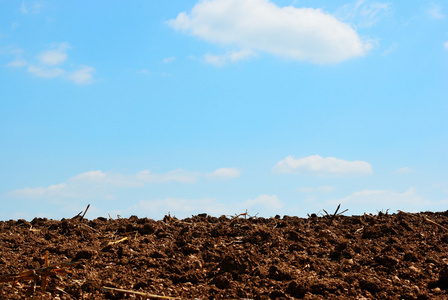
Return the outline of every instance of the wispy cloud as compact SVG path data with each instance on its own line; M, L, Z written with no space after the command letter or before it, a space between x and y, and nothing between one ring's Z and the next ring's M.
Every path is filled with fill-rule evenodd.
M42 4L36 1L31 2L27 2L23 1L22 2L20 6L20 12L24 14L36 14L40 13L41 7L42 9Z
M55 68L41 67L33 65L29 65L27 69L28 72L38 77L45 78L52 78L59 77L65 74L64 70L60 68Z
M343 21L349 22L359 27L371 27L377 23L385 16L391 11L391 4L389 3L375 2L363 0L359 0L357 1L343 6L337 10L336 15Z
M297 189L299 192L307 194L310 193L314 193L318 192L325 193L333 192L336 188L335 186L327 185L323 185L325 186L313 187L301 187Z
M173 181L177 182L186 183L194 183L198 181L201 173L196 171L186 171L182 169L178 169L161 174L156 174L152 173L148 170L142 171L136 174L136 179L145 183L165 183Z
M0 48L0 55L10 55L15 57L17 61L18 60L22 58L21 57L24 53L25 51L21 48L14 46L3 46L1 47Z
M195 5L190 13L183 12L167 23L173 28L217 45L233 46L242 49L247 49L254 52L259 51L299 61L307 61L320 64L340 62L351 58L365 55L372 45L363 41L351 26L340 21L333 16L318 9L309 8L279 7L268 0L212 0L210 1L201 1ZM208 62L220 65L231 60L226 56L208 56Z
M76 198L89 199L97 197L110 198L114 198L116 189L127 189L140 188L150 184L163 184L172 182L176 182L186 184L192 184L198 182L201 177L216 179L231 179L239 176L239 170L232 168L221 168L209 173L203 173L196 171L189 171L181 169L174 170L163 173L154 173L148 170L143 170L134 174L124 174L116 172L90 171L76 175L70 178L65 182L45 187L32 188L28 187L9 192L9 196L20 198L42 198L46 197L59 198Z
M62 196L60 195L68 196L66 193L67 188L67 184L63 183L62 184L52 185L45 187L31 188L27 187L23 189L11 191L9 195L14 196L20 198L39 198L57 196Z
M139 215L141 216L147 214L151 217L156 216L162 216L165 214L169 213L173 216L176 216L182 218L201 213L207 213L211 215L219 215L231 213L226 205L219 202L213 198L192 199L176 198L162 198L164 199L144 200L140 201L136 204L124 210L118 211L119 214L128 215Z
M93 75L95 71L95 68L88 66L84 66L74 67L78 69L73 70L73 67L66 67L64 64L68 58L67 52L70 47L69 43L64 42L64 43L53 43L50 48L41 52L36 56L37 60L30 62L22 58L24 51L18 54L15 54L16 59L5 65L9 67L21 68L25 67L28 72L39 78L63 78L76 84L91 84L94 80Z
M27 8L25 4L25 2L22 2L21 4L20 11L25 14L28 14L29 13Z
M275 213L282 208L284 204L280 200L276 195L271 195L263 194L253 199L250 199L242 203L242 207L244 207L247 209L272 209L270 213Z
M427 14L433 19L444 19L445 17L445 16L442 11L442 7L434 3L430 3L429 7L427 9Z
M408 173L412 173L415 171L408 167L403 167L398 169L397 168L396 173L401 174Z
M17 59L17 60L12 61L6 64L7 67L24 67L28 65L28 62L25 60L21 59Z
M89 84L93 82L94 81L93 76L94 71L95 73L95 68L88 66L81 66L79 69L72 72L68 72L67 74L67 78L77 84Z
M164 58L163 61L165 63L170 63L174 61L175 61L175 57L166 57L168 58Z
M52 49L41 52L38 56L39 61L41 64L48 65L59 65L66 61L67 57L67 51L70 47L68 43L64 42L65 43L59 43L54 45Z
M383 56L387 56L394 52L398 49L399 45L398 43L393 43L391 46L384 50L382 54Z
M230 62L233 63L241 60L245 60L256 55L253 51L249 50L241 50L239 51L231 51L221 55L215 55L208 53L204 55L204 62L212 65L220 67L225 65Z
M220 168L210 173L206 174L207 177L213 179L231 179L239 177L242 171L236 168Z
M275 195L262 194L254 198L238 203L223 203L214 198L189 199L181 198L168 198L143 200L125 209L114 211L113 213L126 216L133 215L155 217L160 217L169 212L173 216L183 218L202 213L206 213L213 216L228 215L233 215L245 212L247 210L250 215L266 216L267 217L281 213L281 210L284 206L283 202Z
M324 158L318 155L313 155L304 158L296 159L291 156L289 156L279 162L274 166L273 171L279 173L286 173L299 174L323 176L352 176L367 175L373 173L371 166L369 163L362 161L348 161L331 157Z
M448 50L448 41L444 43L444 47L447 51Z
M410 211L408 210L418 211L435 204L425 199L423 196L419 195L416 189L411 186L409 189L401 193L389 190L364 190L352 193L352 194L346 197L332 200L327 202L334 205L340 203L350 208L351 211L355 211L360 208L365 209L365 212L376 212L376 210L384 210L389 209L392 211L401 210Z

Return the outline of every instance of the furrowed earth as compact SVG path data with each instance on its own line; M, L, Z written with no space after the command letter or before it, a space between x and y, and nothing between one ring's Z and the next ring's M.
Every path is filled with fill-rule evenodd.
M167 216L161 221L136 217L113 219L100 218L88 220L78 216L72 219L52 220L37 217L31 221L13 220L0 222L0 299L158 299L180 298L185 299L448 299L448 211L437 213L428 212L415 214L402 213L353 216L318 216L314 214L307 218L274 216L270 218L252 217L246 215L213 217L203 214L180 220ZM136 292L148 294L140 297ZM126 289L128 293L114 289Z

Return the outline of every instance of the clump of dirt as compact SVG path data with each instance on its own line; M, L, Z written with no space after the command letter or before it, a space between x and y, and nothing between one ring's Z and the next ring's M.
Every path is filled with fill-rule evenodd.
M62 299L134 299L140 296L102 289L107 287L185 299L405 299L448 299L448 212L410 214L404 213L355 216L333 216L302 218L288 216L265 218L243 216L235 217L214 217L202 214L181 220L168 216L159 221L134 216L124 219L99 218L90 220L80 218L57 220L35 218L30 222L23 220L0 222L0 282L0 299L21 299L28 297ZM45 267L45 252L50 264L80 261L80 264L70 264L66 274L48 277L46 290L42 292L42 278L38 276L33 280L20 280L16 283L6 280L4 276Z

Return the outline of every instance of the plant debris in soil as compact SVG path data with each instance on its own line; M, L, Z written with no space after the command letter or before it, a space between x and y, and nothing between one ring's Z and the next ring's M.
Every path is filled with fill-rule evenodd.
M390 214L380 212L376 215L348 216L337 214L322 216L312 215L307 218L274 216L270 218L250 217L245 213L234 217L222 216L218 218L203 214L180 220L167 216L161 221L136 217L111 219L101 218L89 220L79 216L71 219L53 220L38 217L31 221L13 220L0 222L0 299L22 299L26 298L51 299L448 299L448 211L439 213L428 212L413 214L401 212Z

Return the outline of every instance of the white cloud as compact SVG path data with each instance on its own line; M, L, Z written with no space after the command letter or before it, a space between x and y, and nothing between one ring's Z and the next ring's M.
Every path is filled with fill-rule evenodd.
M29 13L27 8L25 4L26 3L22 1L21 5L20 10L22 13L27 14Z
M299 191L301 193L306 193L306 194L315 192L317 190L313 187L301 187L296 190Z
M383 56L387 56L392 53L396 51L398 49L399 45L398 43L393 43L390 47L384 50L382 54Z
M282 208L284 204L279 199L276 195L271 195L263 194L254 199L250 199L244 202L240 205L243 208L253 210L260 210L260 209L264 211L266 210L271 212L272 213L277 214L277 211Z
M340 203L347 208L349 208L351 212L359 214L365 212L370 212L374 213L377 211L389 209L392 211L400 210L407 211L417 211L421 210L425 211L430 209L431 205L440 205L441 203L427 201L424 197L418 194L415 188L412 187L401 193L389 190L366 190L355 192L348 196L343 198L328 201L329 204L334 205Z
M295 60L319 63L337 63L355 57L364 55L371 48L370 44L363 41L352 27L338 20L333 16L319 9L307 8L279 7L268 0L211 0L198 2L193 8L190 14L183 12L178 15L176 19L172 19L168 23L172 28L192 35L215 44L235 46L241 49L247 49L253 51L260 51ZM208 56L209 63L222 64L223 59L227 62L227 57L218 57Z
M67 186L67 184L63 183L62 184L52 185L51 185L47 187L31 188L27 187L23 189L18 190L14 190L10 192L10 195L14 197L21 198L39 198L51 196L58 196L66 190Z
M335 186L327 185L323 185L325 186L320 186L316 188L312 187L301 187L297 189L299 192L308 194L310 193L314 193L318 192L327 193L334 191L336 189Z
M18 22L14 22L12 23L10 28L12 29L10 30L15 30L20 27L20 23Z
M348 161L331 157L324 158L318 155L313 155L300 159L296 159L291 156L286 157L285 159L279 162L274 166L273 171L280 173L287 173L311 175L325 176L362 175L372 174L372 169L369 163L362 161Z
M219 216L223 214L233 214L234 212L229 211L229 207L219 202L215 199L210 198L196 199L170 198L162 198L164 199L147 200L143 200L132 206L124 210L118 212L119 214L126 215L132 215L145 216L147 213L149 217L160 218L164 215L169 213L173 216L180 218L184 218L201 213L206 213L215 216Z
M144 183L164 183L173 181L177 182L186 183L193 183L198 181L200 174L199 172L186 171L182 169L178 169L176 170L170 171L163 174L156 174L152 173L148 170L142 171L136 174L136 179L141 181Z
M444 47L447 51L448 50L448 41L444 43Z
M174 61L175 59L175 57L166 57L168 58L164 58L163 61L165 63L170 63Z
M39 13L42 6L42 4L38 2L34 1L35 2L26 4L23 0L20 7L20 11L24 14L30 14L28 13L37 14Z
M276 195L259 195L258 197L238 203L223 203L214 198L189 199L181 198L174 198L170 197L158 199L149 199L140 201L136 204L124 209L115 211L112 213L124 216L136 215L142 217L147 216L153 218L160 218L169 212L173 216L180 218L189 217L201 213L206 213L210 215L218 217L222 215L233 216L243 213L247 211L249 215L256 215L269 217L276 214L279 214L284 205Z
M334 186L326 185L325 186L321 186L316 189L319 191L324 192L326 193L334 191L336 188Z
M206 176L209 178L214 179L230 179L239 177L242 171L236 168L219 168L212 172L207 174Z
M403 167L398 169L397 168L396 173L402 174L405 173L413 173L414 171L408 167Z
M93 82L93 73L95 72L95 68L88 66L82 66L77 70L68 74L68 79L73 82L77 84L89 84Z
M20 48L13 46L0 46L0 55L15 55L18 59L22 54L23 56L24 50L21 48Z
M39 62L42 64L47 65L58 65L64 63L67 58L67 53L66 53L69 48L69 44L67 43L60 43L54 45L54 49L47 50L42 52L38 55Z
M13 61L12 61L5 65L8 67L24 67L28 65L27 61L22 59L17 59Z
M37 77L44 78L55 78L59 77L73 82L76 84L89 84L94 81L93 74L95 72L95 68L88 66L82 66L76 67L74 71L62 66L63 63L67 61L68 57L67 51L71 46L65 42L63 43L55 43L47 50L43 51L37 55L37 59L33 62L29 62L22 58L24 52L22 49L8 48L0 49L0 54L8 54L15 55L16 59L5 65L8 67L27 67L26 70L30 73Z
M441 192L445 194L448 194L448 182L444 182L446 183L436 183L431 186L432 191L433 190L437 190L435 191Z
M215 179L228 179L237 177L239 173L238 169L228 168L222 168L210 173L202 173L194 171L187 171L182 169L178 169L162 173L153 173L148 170L144 170L134 174L124 174L116 172L90 171L79 174L70 178L64 183L43 187L31 188L27 187L23 189L14 190L9 193L11 196L21 198L43 198L47 197L60 198L77 198L88 199L102 197L110 199L115 197L115 191L118 189L143 187L149 184L160 184L174 182L187 184L191 184L199 181L200 177L203 176Z
M445 17L445 16L442 11L442 7L433 3L430 3L429 8L428 6L427 12L430 17L434 19L444 19Z
M221 55L215 55L208 53L204 55L204 62L220 67L225 65L230 62L236 62L240 60L244 60L254 56L256 55L253 51L249 50L242 50L240 51L231 51Z
M391 11L391 5L388 3L374 2L363 0L359 0L354 3L347 4L342 7L338 10L336 14L342 21L346 21L354 24L358 27L370 27L377 23L382 18Z
M58 68L47 68L30 65L27 69L28 72L33 74L38 77L45 78L53 78L61 76L66 72L62 69Z

